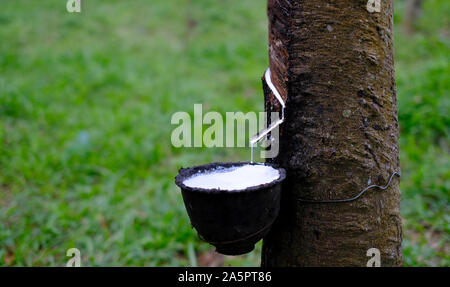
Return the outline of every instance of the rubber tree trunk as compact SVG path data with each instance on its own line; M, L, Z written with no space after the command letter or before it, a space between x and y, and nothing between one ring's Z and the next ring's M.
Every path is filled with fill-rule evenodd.
M286 121L280 127L280 153L274 160L287 170L288 176L283 186L281 213L263 244L262 266L366 266L370 258L366 252L371 248L379 248L381 266L397 266L402 264L401 246L402 236L401 225L399 180L395 177L387 190L370 189L358 200L347 203L318 204L299 202L298 198L325 200L353 197L370 184L384 185L392 173L399 170L397 108L393 52L393 0L371 1L363 0L268 0L269 31L269 52L272 80L286 101ZM280 111L277 102L263 81L267 112Z

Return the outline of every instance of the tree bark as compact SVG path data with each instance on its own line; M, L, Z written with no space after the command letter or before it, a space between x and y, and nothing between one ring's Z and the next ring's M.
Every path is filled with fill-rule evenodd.
M285 121L280 128L280 154L273 160L287 170L287 178L283 185L281 209L280 215L263 243L262 266L365 266L370 258L367 254L369 248L378 248L381 254L381 266L398 266L402 264L401 245L402 235L401 228L399 180L395 177L387 190L370 189L356 201L344 203L302 203L298 198L321 200L349 198L357 194L370 184L385 185L392 173L399 170L397 105L394 72L393 45L393 0L381 0L379 7L367 0L268 0L269 34L269 53L272 81L286 102ZM270 92L263 80L267 112L279 111L278 102Z

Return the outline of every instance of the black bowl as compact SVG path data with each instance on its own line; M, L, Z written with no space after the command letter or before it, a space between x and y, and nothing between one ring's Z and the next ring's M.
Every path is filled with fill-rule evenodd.
M272 164L267 163L263 164L259 163L240 162L236 163L213 163L180 170L175 179L176 184L181 188L183 199L192 225L197 231L201 239L215 246L217 252L227 255L238 255L248 253L254 249L254 244L265 236L278 215L280 207L281 183L286 178L286 173L284 169ZM266 184L251 187L241 190L228 191L213 189L192 188L182 184L185 180L196 174L210 171L220 168L240 167L244 165L263 165L270 166L278 170L280 175L278 179Z

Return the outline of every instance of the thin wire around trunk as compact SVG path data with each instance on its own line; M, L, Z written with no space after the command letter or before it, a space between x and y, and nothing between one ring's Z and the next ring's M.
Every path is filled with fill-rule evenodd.
M389 186L394 176L397 175L398 177L402 176L400 172L393 172L385 186L373 185L368 186L362 190L359 194L353 197L345 199L329 200L318 200L299 198L296 200L307 203L337 203L348 202L353 201L359 198L368 190L373 188L377 188L382 190L386 190Z

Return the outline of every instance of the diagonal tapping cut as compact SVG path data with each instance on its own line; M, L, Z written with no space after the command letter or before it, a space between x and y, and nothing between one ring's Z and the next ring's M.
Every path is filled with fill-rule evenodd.
M282 107L281 116L278 120L273 123L268 127L257 133L257 134L250 138L251 154L251 162L253 162L253 146L267 135L273 130L284 122L285 118L284 116L285 114L285 103L280 94L274 85L271 80L271 74L270 67L268 67L264 74L266 82L271 91L279 102Z

